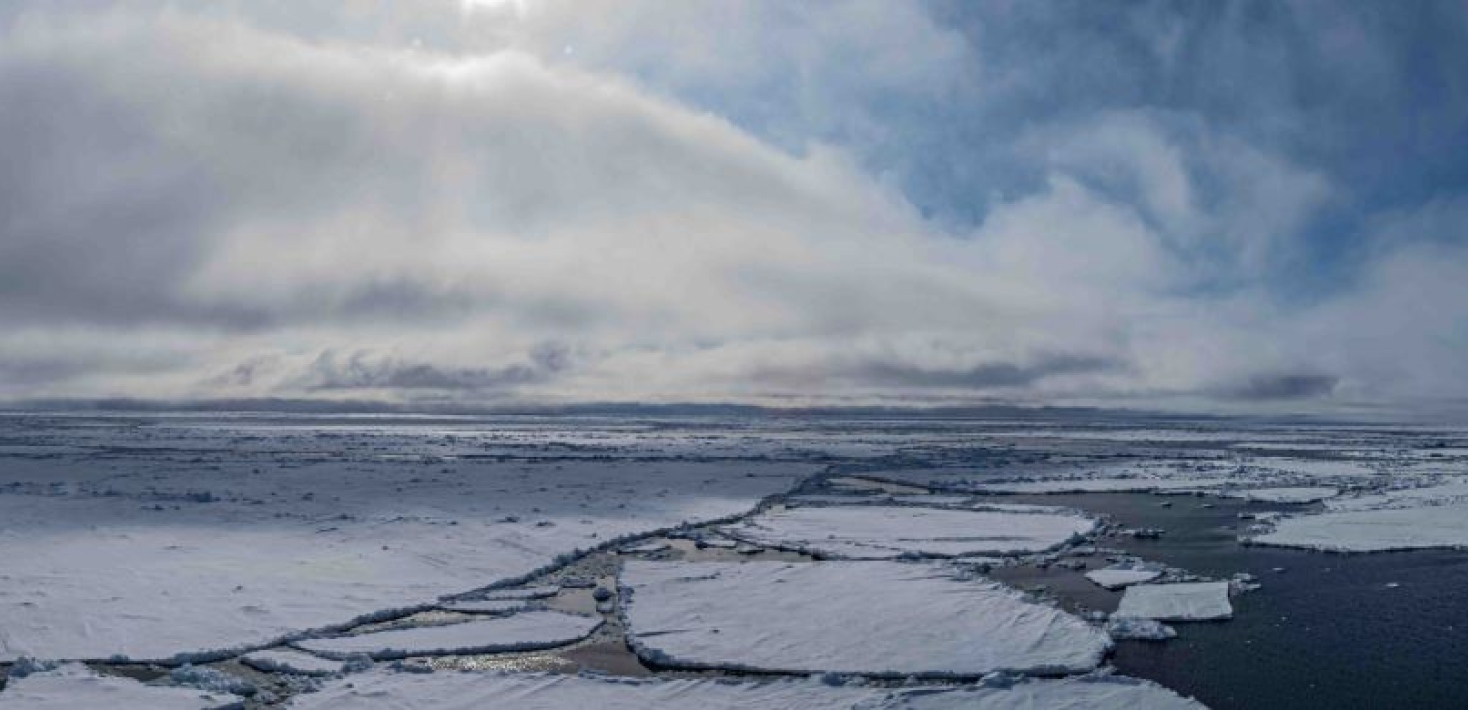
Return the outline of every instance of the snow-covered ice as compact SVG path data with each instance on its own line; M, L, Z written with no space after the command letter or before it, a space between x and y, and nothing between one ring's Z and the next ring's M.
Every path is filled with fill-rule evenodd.
M3 460L6 487L0 487L0 618L0 663L22 655L85 660L113 658L171 661L265 645L307 630L338 627L391 610L431 606L441 597L532 574L567 554L684 523L730 517L752 508L762 497L785 490L813 466L757 462L553 461L542 463L468 461L424 463L388 460L352 438L321 455L303 442L271 440L270 445L303 449L255 456L234 436L189 443L201 450L177 454L173 442L103 440L107 452L127 444L144 453Z
M958 688L948 686L889 688L827 685L807 679L733 682L705 679L619 679L573 675L439 673L428 675L375 671L326 684L319 692L298 696L288 707L292 710L395 710L408 707L424 710L480 710L484 708L514 708L518 710L741 710L752 708L819 710L995 710L1017 708L1056 710L1201 710L1203 706L1150 682L1118 676L1087 676L1057 680L1028 680L1005 686Z
M503 614L524 609L527 605L527 600L507 599L478 599L447 602L440 604L440 608L449 611L480 614Z
M1196 621L1226 619L1232 617L1232 608L1229 599L1229 586L1227 582L1195 582L1168 584L1141 584L1128 586L1114 616L1171 621Z
M1437 548L1468 548L1468 503L1454 503L1443 505L1425 505L1420 507L1353 510L1283 518L1278 521L1273 531L1249 538L1252 543L1345 552L1369 552Z
M1019 592L990 581L959 578L946 564L877 561L792 563L774 562L720 563L629 561L623 569L624 605L630 644L642 657L656 663L681 667L936 676L978 676L992 671L1081 672L1096 667L1110 646L1109 637L1069 613L1024 600Z
M998 511L976 511L906 506L842 506L773 509L723 528L732 537L760 545L812 552L826 556L856 559L885 559L907 555L954 556L980 554L1018 554L1050 550L1096 529L1096 520L1075 514L1018 513Z
M261 671L299 674L304 675L329 675L343 671L343 662L332 660L290 649L267 649L246 653L239 659L245 664Z
M1160 566L1144 564L1120 563L1103 568L1089 571L1085 573L1086 577L1097 585L1110 589L1119 589L1130 585L1149 582L1161 576L1163 571Z
M550 611L526 611L515 615L451 624L382 631L342 637L305 639L293 643L300 649L331 658L342 659L364 653L375 660L403 658L407 656L482 653L535 650L563 646L586 638L602 624L601 618Z
M81 664L74 663L8 680L5 690L0 691L0 710L213 710L242 707L243 698L229 694L206 692L191 688L148 686L128 678L101 675Z
M1321 501L1338 495L1339 490L1332 487L1306 486L1302 487L1285 487L1225 490L1218 494L1224 497L1237 498L1258 502L1301 504Z

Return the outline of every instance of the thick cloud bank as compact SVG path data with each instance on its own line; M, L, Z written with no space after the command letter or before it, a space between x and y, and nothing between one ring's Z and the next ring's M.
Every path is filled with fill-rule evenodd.
M1287 294L1279 274L1314 278L1302 240L1319 211L1358 198L1330 167L1193 114L1143 104L1008 117L993 139L1023 158L1023 171L987 175L972 220L955 219L962 194L939 209L912 161L948 107L987 93L1022 104L1006 66L967 31L976 22L921 5L839 3L792 10L785 5L627 7L613 18L560 3L423 3L392 17L329 3L73 6L19 2L0 17L0 398L336 398L449 403L712 400L763 402L974 401L1319 408L1374 403L1443 405L1444 382L1463 382L1468 364L1468 255L1457 235L1468 199L1449 194L1356 220L1358 266L1329 287ZM948 152L980 159L990 147L966 139ZM943 189L981 185L959 175ZM791 71L812 83L775 81Z

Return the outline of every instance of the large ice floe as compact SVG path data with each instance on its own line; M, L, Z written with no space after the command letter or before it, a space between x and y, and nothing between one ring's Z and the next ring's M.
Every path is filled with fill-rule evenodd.
M911 506L804 506L770 510L722 528L727 535L752 543L849 559L883 559L914 555L951 556L982 554L1019 554L1050 550L1095 530L1096 520L1073 513L1026 513L1003 511L979 511Z
M566 675L438 673L427 675L375 671L326 684L320 691L299 696L288 706L291 710L393 710L410 707L421 710L479 710L483 708L514 708L520 710L742 710L749 708L801 708L807 710L990 710L1017 708L1056 710L1199 710L1201 705L1148 681L1116 676L1087 676L1058 680L1032 680L978 687L922 687L889 688L831 685L809 680L788 680L732 682L708 679L620 679Z
M973 677L996 671L1047 673L1081 673L1097 666L1110 646L1110 637L1069 613L1028 601L1016 591L991 581L959 578L947 564L878 561L703 563L628 561L621 578L629 643L644 660L663 666L770 671Z
M1298 504L1318 502L1338 495L1339 490L1332 487L1303 486L1297 487L1256 488L1252 489L1236 489L1221 491L1219 496L1242 499L1255 502Z
M1228 582L1195 582L1191 583L1156 584L1140 584L1127 587L1114 616L1165 621L1197 621L1226 619L1232 616Z
M257 647L310 630L334 628L396 610L431 606L441 597L532 574L566 555L645 532L740 514L814 470L809 466L755 462L559 461L537 462L385 460L364 442L358 451L339 443L322 453L293 440L269 442L284 449L256 457L233 437L179 454L180 442L125 441L147 453L135 455L115 440L98 456L3 459L4 482L0 482L0 650L0 663L22 656L87 660L127 657L136 660L180 661ZM390 441L389 451L409 450L411 442Z
M1372 552L1435 548L1468 548L1468 480L1456 479L1428 486L1390 490L1375 494L1326 500L1327 512L1280 518L1273 530L1247 538L1251 543L1344 552Z
M149 686L128 678L99 675L82 664L72 663L18 677L13 675L0 695L0 710L214 710L243 707L243 698L227 693L208 692L192 688Z
M602 619L553 611L528 611L508 616L450 624L380 631L350 636L307 639L295 642L298 648L331 658L343 659L364 654L376 660L403 658L408 656L482 653L536 650L566 645L586 638L602 624Z

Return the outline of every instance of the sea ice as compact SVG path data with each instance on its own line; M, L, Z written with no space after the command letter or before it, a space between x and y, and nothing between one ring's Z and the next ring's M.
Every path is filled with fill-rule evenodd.
M343 671L342 661L331 660L290 649L269 649L250 652L241 656L240 660L247 665L261 671L287 673L306 675L330 675Z
M331 658L342 659L364 653L375 660L395 659L418 655L443 655L535 650L563 646L586 638L601 625L603 619L551 611L527 611L515 615L444 625L400 629L340 637L305 639L293 643L303 650Z
M1155 565L1122 563L1103 568L1090 571L1084 574L1088 579L1097 584L1108 589L1119 589L1130 585L1149 582L1161 576L1163 571Z
M1153 619L1113 616L1106 621L1105 629L1113 639L1122 640L1151 640L1155 641L1166 640L1176 637L1176 630Z
M1093 531L1097 521L1075 514L1036 514L995 511L976 511L904 506L844 506L840 507L802 507L771 510L721 529L728 535L755 544L853 559L887 559L906 555L953 556L980 554L1018 554L1050 550Z
M1318 502L1338 495L1339 490L1332 487L1279 487L1274 488L1240 489L1227 490L1219 493L1221 497L1240 498L1250 501L1273 503L1300 504Z
M1232 611L1228 596L1229 586L1227 582L1196 582L1171 584L1141 584L1128 586L1114 616L1171 621L1192 621L1226 619L1231 617Z
M976 491L1007 494L1052 494L1102 492L1143 492L1202 489L1221 486L1238 482L1234 479L1222 478L1135 478L1122 478L1053 479L981 484L973 487Z
M646 660L676 667L933 676L977 676L1000 670L1055 673L1080 672L1095 668L1111 645L1108 636L1064 611L1025 601L1020 593L991 581L958 578L954 569L942 564L877 561L792 563L774 562L720 563L629 561L623 569L624 609L631 646Z
M525 609L527 604L526 600L504 599L483 599L481 600L467 600L448 602L440 604L440 608L449 611L479 614L503 614Z
M344 447L339 455L291 454L292 441L272 442L285 450L254 457L227 435L210 450L181 456L117 438L99 442L107 452L135 447L144 453L0 460L0 627L4 632L0 663L23 655L77 660L128 659L173 662L225 656L311 631L338 628L391 611L432 606L440 597L535 573L567 554L617 542L622 537L740 514L815 469L811 466L755 462L461 461L446 475L442 466L381 459L372 449Z
M480 710L484 708L514 708L518 710L561 710L581 708L608 710L744 710L748 708L800 708L804 710L997 710L1015 708L1058 710L1203 710L1203 706L1148 681L1117 676L1095 675L1057 680L1028 680L1007 684L961 688L946 686L890 688L830 685L811 680L731 681L697 678L675 679L624 679L574 675L437 673L429 675L375 671L328 683L318 692L297 696L287 707L291 710L396 710L409 707L422 710Z
M206 692L191 688L149 686L128 678L100 675L83 665L74 663L8 680L4 691L0 691L0 710L75 710L101 708L122 710L211 710L242 707L242 698L230 694Z
M561 592L561 587L556 585L541 585L532 587L496 589L486 592L481 595L484 600L526 600L548 598L556 595Z
M1251 543L1345 552L1368 552L1436 548L1468 548L1468 502L1416 507L1341 511L1285 518L1278 521L1273 531L1249 538Z

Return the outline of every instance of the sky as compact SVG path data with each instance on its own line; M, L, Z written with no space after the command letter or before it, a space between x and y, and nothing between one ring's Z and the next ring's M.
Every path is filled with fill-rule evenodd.
M427 407L604 402L735 402L775 406L1032 404L1229 412L1448 412L1468 409L1468 34L1468 2L1184 2L543 0L223 0L219 2L10 0L0 5L0 402L103 400L366 400Z

